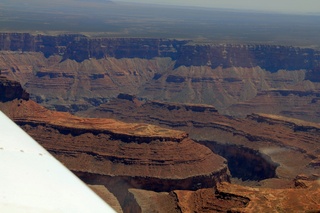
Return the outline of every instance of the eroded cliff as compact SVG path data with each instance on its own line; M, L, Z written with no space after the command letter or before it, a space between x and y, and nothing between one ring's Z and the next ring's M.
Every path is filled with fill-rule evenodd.
M125 121L145 122L182 130L188 132L191 138L205 145L215 152L221 155L227 159L232 176L245 180L260 180L277 177L291 180L301 173L304 173L309 175L318 174L318 166L312 166L312 162L319 158L318 140L319 136L319 124L285 117L267 114L254 114L250 115L245 118L236 118L219 114L214 107L206 105L194 105L170 103L143 100L133 96L127 96L121 95L120 97L113 99L95 109L80 113L84 116L113 117Z
M274 45L229 44L193 44L186 40L178 40L143 38L102 38L88 37L78 34L70 34L54 36L42 35L33 35L26 33L0 33L0 50L9 51L34 52L41 52L47 57L55 55L62 55L64 60L69 59L81 62L87 59L94 58L99 59L107 57L122 58L138 58L151 59L157 57L169 57L173 60L176 60L175 67L184 66L204 66L208 65L213 68L222 67L226 68L233 67L254 67L258 66L266 70L273 72L280 70L299 70L303 69L313 71L318 71L314 68L319 68L320 52L312 49Z
M320 151L316 149L319 132L319 125L310 122L306 122L274 115L254 114L245 119L236 119L220 115L214 107L206 105L190 105L159 102L151 102L129 95L121 94L118 100L113 100L111 105L95 110L97 116L102 117L108 112L117 117L140 120L178 128L174 130L144 123L125 123L111 119L95 118L81 118L65 113L51 111L30 100L24 100L17 94L10 100L0 101L0 109L21 125L24 129L81 178L88 183L105 199L121 212L144 212L157 211L161 212L220 211L224 212L280 211L317 211L319 206L318 194L320 186L318 180L320 176L317 172L319 157L315 156ZM267 168L275 161L279 162L278 179L266 179L258 184L269 188L254 188L225 183L230 179L225 160L212 152L207 148L191 140L184 131L178 129L186 129L195 138L216 140L214 141L201 141L215 151L224 146L229 155L228 161L232 161L232 157L242 154L247 160L248 166L241 165L246 172L251 167L256 172L260 168L260 172L275 171ZM16 81L7 85L7 89L19 88L11 85L19 85ZM301 175L292 180L292 175L305 171L307 175ZM226 141L233 142L233 151L229 152L230 148ZM5 78L0 78L0 82L7 82ZM287 149L294 152L286 153ZM308 163L309 170L304 166ZM289 155L294 156L294 162Z
M121 93L128 93L152 100L213 105L221 112L230 115L245 116L252 113L268 113L284 115L317 122L320 120L318 111L320 86L319 79L319 50L288 46L254 44L196 44L190 41L164 39L130 38L108 38L88 37L81 35L61 35L57 36L35 35L16 33L2 33L0 37L0 48L1 52L0 65L3 75L21 82L23 87L30 93L32 99L52 109L75 112L87 109L105 102Z
M127 197L129 187L163 192L169 192L176 189L193 190L206 187L213 187L220 181L230 181L230 177L227 164L225 159L213 153L210 149L191 140L186 133L182 131L169 129L149 124L133 123L124 123L113 119L91 118L80 118L67 113L51 111L30 100L22 100L18 94L13 100L7 100L0 102L0 109L10 117L43 146L65 165L87 183L94 185L104 185L116 196L123 209L128 208L127 204L129 197ZM2 77L0 81L7 82ZM7 88L12 88L10 84Z

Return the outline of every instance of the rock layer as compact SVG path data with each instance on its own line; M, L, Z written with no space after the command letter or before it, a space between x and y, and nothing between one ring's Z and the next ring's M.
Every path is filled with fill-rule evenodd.
M225 159L215 154L204 146L196 143L189 138L185 132L177 130L172 130L148 124L134 123L125 123L111 119L81 118L66 113L50 111L30 100L22 100L17 98L11 101L0 102L0 109L14 120L36 140L83 180L87 183L94 185L104 185L116 196L123 210L128 208L127 204L130 200L127 195L129 187L157 191L171 191L177 189L184 189L193 190L204 187L213 187L217 182L231 181Z
M98 59L106 57L125 58L141 58L150 59L156 57L169 57L174 60L177 60L175 67L184 66L204 66L208 65L213 68L220 67L253 67L258 66L264 69L274 72L281 69L290 70L297 70L304 69L313 71L319 66L320 56L319 52L312 49L271 45L226 44L210 44L204 45L188 44L189 41L183 41L162 39L124 38L90 38L83 35L61 35L57 36L37 35L33 35L25 33L0 33L0 50L11 51L34 52L43 52L46 57L54 55L63 55L63 60L70 59L80 62L90 58L94 58Z
M75 112L88 109L106 102L120 93L128 93L152 100L213 105L221 112L230 115L245 116L251 113L269 113L295 117L316 122L320 121L319 110L319 61L320 54L318 50L288 46L271 45L229 44L197 44L187 41L164 39L118 38L106 38L88 37L81 35L62 35L56 36L21 34L17 33L1 33L0 38L0 68L3 74L22 83L23 87L30 93L32 99L52 109Z
M139 177L144 179L153 178L161 180L173 181L186 180L191 183L181 187L193 188L203 179L205 185L212 185L211 179L216 175L218 179L227 180L228 176L226 164L224 159L212 153L209 149L190 140L185 132L167 129L147 124L139 124L118 122L112 119L91 119L79 118L66 113L52 112L41 107L31 101L25 102L21 102L17 100L7 104L2 104L2 109L40 143L65 163L71 170L81 172L110 176L118 176Z
M263 114L253 114L245 118L236 118L220 115L214 107L205 105L195 105L168 103L142 100L136 97L126 98L121 97L113 100L96 108L81 114L85 116L92 115L103 117L112 117L126 121L145 122L182 130L188 132L191 138L198 141L224 157L228 160L229 167L232 175L245 180L259 180L276 177L288 179L292 179L301 172L310 175L319 173L313 163L318 158L319 152L319 124L275 115ZM295 161L291 161L294 155Z
M250 201L247 206L243 207L231 208L231 212L270 212L274 211L279 212L318 212L320 209L320 200L319 196L320 192L320 187L319 181L303 181L306 187L302 189L301 188L291 189L280 189L258 188L250 188L236 185L232 184L224 183L218 185L217 192L222 195L230 196L235 195L249 199Z
M259 155L263 154L281 163L277 173L282 179L265 180L265 185L270 185L274 188L254 188L241 186L224 182L229 180L228 170L224 159L214 154L204 146L198 144L188 138L185 132L178 130L172 130L147 124L131 124L120 122L110 119L95 119L81 118L65 113L49 111L32 101L19 99L19 95L8 101L0 102L0 109L21 124L23 128L45 146L52 153L86 182L96 186L91 186L114 206L121 212L147 212L158 210L166 212L215 211L235 212L278 211L319 211L319 180L320 175L316 174L319 159L317 141L319 137L319 124L267 114L254 114L245 119L236 119L219 115L215 107L204 105L167 104L162 102L148 102L129 95L122 94L119 98L122 107L117 108L119 100L114 100L113 105L105 106L96 111L98 116L112 112L114 116L127 117L130 121L135 115L138 120L147 120L153 123L160 123L164 126L173 126L179 129L187 129L193 137L209 138L216 137L214 143L219 143L221 147L228 141L234 143L239 149L245 147L257 157L252 160L259 161ZM291 186L284 178L290 178L296 172L306 172L306 175L298 175ZM143 115L138 111L151 112L152 107L156 109L153 116ZM295 160L290 159L286 150L291 150ZM107 187L110 192L117 197L117 201L102 187ZM130 108L131 115L123 112L126 107ZM209 148L214 141L204 141ZM217 147L213 145L212 149L217 151ZM304 167L308 162L309 170ZM287 168L294 171L288 173ZM0 77L0 81L7 81ZM294 168L290 162L296 164ZM290 189L286 187L297 187Z

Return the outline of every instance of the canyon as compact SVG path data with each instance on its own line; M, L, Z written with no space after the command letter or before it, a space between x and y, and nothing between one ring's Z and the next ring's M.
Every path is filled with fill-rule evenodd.
M320 176L319 172L320 160L319 140L320 136L319 111L320 84L319 73L320 52L313 49L289 46L246 44L198 44L191 41L181 40L138 38L103 38L74 35L47 36L21 33L2 33L0 37L0 109L108 202L119 212L209 212L250 212L279 210L284 211L319 211Z
M140 38L113 38L87 37L83 35L61 35L57 36L41 35L35 35L24 33L0 33L0 67L2 75L19 82L31 95L31 99L51 109L73 112L82 111L106 102L120 93L126 93L150 100L156 100L168 102L203 104L213 105L223 114L239 116L244 117L252 113L261 113L276 114L319 123L319 94L320 86L319 69L320 52L315 49L289 46L254 44L200 44L187 40Z
M318 145L318 139L320 131L320 124L285 117L277 115L265 114L253 114L249 115L245 118L238 118L221 115L214 107L207 105L167 103L156 101L144 101L134 96L120 94L119 96L100 106L77 114L86 117L94 115L100 118L107 117L129 122L138 122L156 124L166 128L173 128L187 132L191 138L206 146L216 153L226 158L231 172L232 176L245 180L255 180L260 181L265 179L278 177L291 180L294 179L298 171L311 177L318 172L318 168L310 166L311 162L318 161L320 151ZM297 161L291 161L293 155Z
M96 109L98 118L88 118L75 116L65 112L50 111L29 99L27 94L18 83L1 76L0 88L7 93L1 93L0 109L10 117L66 166L84 181L118 212L147 212L151 211L168 212L188 212L192 211L207 212L239 212L272 211L276 209L284 211L298 211L317 210L320 202L319 198L320 188L318 169L319 165L319 150L314 149L317 145L320 132L320 124L270 115L252 115L241 121L241 125L234 125L241 120L220 115L214 107L206 105L172 104L157 102L141 104L135 97L123 94L114 101L119 106L136 107L131 116L120 113L129 119L133 119L139 108L154 107L154 117L140 119L153 123L159 115L163 115L161 125L195 130L190 132L190 136L184 131L171 129L144 123L128 123L100 116L111 111L110 105L106 111ZM193 141L190 137L196 137L196 132L202 137L208 136L198 131L204 128L208 128L204 131L217 136L213 141ZM240 182L242 186L230 182L230 176L253 181L259 180L253 188L245 182ZM249 122L258 122L268 126L259 126L260 132L256 129L246 132L244 130L258 125ZM254 149L252 143L261 148L264 143L269 143L266 149ZM234 145L224 145L221 139L230 140ZM177 122L170 121L172 115ZM223 155L227 160L212 152ZM302 142L307 136L309 141ZM16 94L8 98L7 94ZM290 148L293 153L286 153ZM297 161L292 162L292 155ZM121 107L113 108L121 111ZM169 111L185 111L172 113ZM206 121L204 117L213 119ZM268 130L276 134L268 134ZM291 138L296 138L297 143Z

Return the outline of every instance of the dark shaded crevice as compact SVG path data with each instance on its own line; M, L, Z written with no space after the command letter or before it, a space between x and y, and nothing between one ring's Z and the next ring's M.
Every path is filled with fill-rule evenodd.
M141 208L137 202L136 201L134 197L129 191L130 188L132 188L132 184L128 178L122 177L114 177L102 175L94 174L83 172L77 172L73 171L74 175L75 174L83 181L87 184L96 185L104 185L117 199L120 205L123 212L126 213L137 213L141 212Z
M244 147L232 144L222 144L212 141L198 141L199 143L204 145L211 149L215 153L227 159L230 172L232 177L240 179L244 181L248 180L255 181L260 181L266 179L273 178L277 178L276 170L279 165L278 163L272 161L270 157L259 152L259 151Z

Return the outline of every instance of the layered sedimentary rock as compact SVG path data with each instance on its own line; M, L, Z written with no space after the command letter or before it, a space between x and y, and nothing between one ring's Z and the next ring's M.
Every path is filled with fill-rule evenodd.
M296 70L305 69L310 71L319 66L320 55L318 51L312 49L271 45L213 44L202 45L192 44L188 44L189 41L170 40L166 39L122 38L91 38L81 35L61 35L57 36L39 35L33 35L25 33L0 33L0 50L10 51L35 52L43 52L46 57L54 55L63 55L63 60L70 59L80 62L90 58L94 58L98 59L106 57L125 58L143 58L150 59L156 57L169 57L176 61L176 67L183 66L204 66L208 65L213 68L220 67L253 67L258 66L262 68L273 72L281 69L288 70Z
M224 196L216 191L212 189L202 189L195 191L188 191L178 190L173 192L176 197L178 207L181 209L181 212L232 212L232 209L237 208L241 209L248 205L250 199L246 197L235 194L231 194Z
M287 188L280 188L276 189L267 187L263 188L256 188L237 185L224 182L223 183L219 183L215 189L209 188L200 189L195 191L177 190L170 193L157 193L149 191L133 189L129 190L134 196L134 197L141 208L142 212L219 212L307 212L315 212L319 211L320 200L319 199L320 181L296 179L295 182L295 187Z
M188 138L184 131L169 129L143 123L124 123L110 119L80 118L69 114L50 111L29 100L24 100L18 95L10 101L6 100L0 102L0 109L20 124L28 133L32 135L53 154L85 181L103 198L113 206L119 212L187 212L196 211L200 212L211 211L229 212L284 211L319 211L319 175L308 173L298 176L290 185L290 173L281 173L284 168L277 172L281 179L264 180L264 185L273 188L253 188L236 185L224 182L229 179L228 171L223 158L213 154L210 150ZM137 116L137 119L160 123L165 126L173 126L177 128L197 129L191 133L194 137L202 135L198 130L203 128L211 132L203 137L214 134L222 147L223 143L220 138L234 142L237 149L226 149L230 156L244 155L250 163L249 167L260 168L260 172L269 172L272 162L263 161L257 149L249 148L251 143L262 147L266 144L273 146L268 150L262 150L266 156L271 156L272 160L281 161L280 167L289 166L276 154L283 155L289 159L283 152L279 152L279 147L297 151L294 156L296 167L288 168L297 172L308 171L300 165L301 152L305 158L314 158L309 164L311 170L318 167L319 156L313 156L320 151L312 148L316 147L314 138L319 134L319 125L312 123L271 115L252 115L247 118L251 123L243 119L234 119L219 115L214 107L206 105L197 105L169 104L161 102L150 102L122 93L119 97L122 101L121 105L131 108L132 116L127 116L129 120L140 113L136 108L145 110L156 109L154 116ZM113 111L114 116L125 115L120 107L115 111L117 105L115 100L113 106L104 106L104 111L97 115L101 117L104 113ZM251 134L248 129L257 130L256 124L263 124L257 134ZM216 141L204 141L209 147ZM218 152L219 145L211 148ZM243 125L236 129L234 124ZM8 84L8 89L15 84ZM267 134L274 133L274 138ZM0 82L6 82L1 77ZM309 144L303 142L303 137ZM244 165L237 165L239 169ZM178 121L175 126L174 119ZM289 128L294 132L288 132Z
M27 91L31 94L31 98L41 104L60 111L77 111L86 109L91 106L95 106L105 102L111 97L117 96L119 92L128 93L138 93L141 86L152 79L154 75L167 67L172 67L172 61L168 58L159 58L150 60L137 58L131 59L120 59L110 58L97 60L95 59L87 60L81 63L71 60L66 60L61 62L62 56L54 56L47 58L40 53L29 52L24 54L8 52L0 52L0 69L2 69L2 75L20 82Z
M82 118L65 113L51 111L30 100L21 100L18 96L13 100L0 103L0 109L9 116L58 159L88 184L106 186L117 198L124 211L134 205L130 203L132 199L128 194L128 188L135 188L151 190L159 192L164 191L168 192L177 189L193 190L205 187L212 187L222 181L230 181L228 168L225 159L213 153L210 149L191 140L185 132L177 130L168 129L149 124L120 122L112 119Z
M258 113L269 113L285 115L317 122L320 121L318 110L320 85L319 80L319 51L305 48L271 45L227 44L195 44L189 41L183 41L163 39L122 38L106 38L86 37L82 35L65 35L53 36L12 33L2 33L0 37L0 68L3 74L22 83L23 87L30 93L32 99L48 107L62 111L70 111L74 112L87 109L105 102L121 93L130 93L148 99L174 102L204 104L213 104L221 113L244 116L253 112Z
M79 118L66 113L61 113L49 111L32 102L21 102L17 100L7 105L2 103L2 109L40 143L74 172L96 175L101 175L101 179L115 177L122 177L134 185L144 188L151 188L157 191L167 191L176 188L197 188L199 183L208 186L213 186L213 178L228 180L228 171L224 159L214 154L207 148L192 141L185 132L167 129L148 124L130 123L124 123L111 119Z
M94 115L101 117L111 117L127 121L146 122L177 129L185 131L189 133L190 137L205 145L226 158L231 172L232 176L246 180L261 180L276 177L291 180L300 173L304 173L311 177L314 174L318 174L318 167L314 166L319 154L319 146L320 128L319 124L285 117L267 114L253 114L244 118L236 118L220 115L214 107L206 105L194 105L158 102L154 101L148 101L132 96L122 94L119 98L111 100L107 103L96 108L81 114L85 116Z
M281 115L315 122L319 122L319 110L320 104L319 100L320 94L316 91L312 89L308 88L308 82L304 83L305 89L301 88L289 89L273 89L268 91L264 91L258 92L254 98L242 101L239 102L230 106L226 111L234 115L246 115L252 113L262 113L277 114Z
M319 195L320 185L319 181L306 181L300 180L299 183L303 185L303 187L281 189L261 188L255 188L240 186L235 184L225 183L218 184L216 191L212 194L212 189L202 189L195 191L174 191L177 197L178 205L182 211L180 212L259 212L318 212L320 208L319 206L320 202Z
M316 212L320 210L320 200L319 196L320 192L319 181L300 181L304 187L302 188L281 189L259 188L251 188L225 183L219 184L217 190L218 194L226 196L235 195L249 199L250 201L246 207L242 207L232 208L231 211L236 212L270 212L274 211L281 212Z
M87 59L92 58L100 59L105 57L126 58L140 58L151 59L155 57L166 57L177 58L177 51L182 45L187 43L189 41L183 41L163 39L128 38L91 38L78 34L61 35L57 36L37 35L33 35L26 33L0 33L0 50L9 51L34 52L42 52L47 57L55 55L59 55L63 56L63 60L69 59L81 62Z

